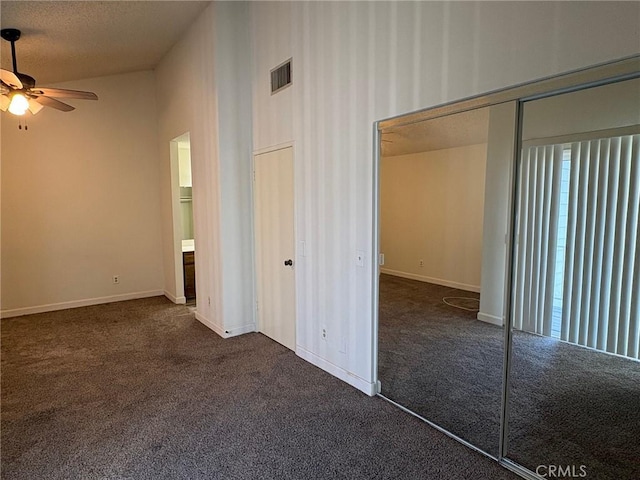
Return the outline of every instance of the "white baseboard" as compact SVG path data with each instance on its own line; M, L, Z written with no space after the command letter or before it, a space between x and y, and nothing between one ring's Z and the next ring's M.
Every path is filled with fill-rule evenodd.
M212 330L221 337L226 339L248 333L255 332L256 328L254 324L249 324L238 327L236 327L226 330L222 327L214 322L208 319L203 315L196 310L195 317L196 319Z
M0 318L7 318L20 316L68 309L102 304L122 301L139 299L164 295L163 290L151 290L153 291L136 292L125 294L79 300L21 308L5 310L0 311Z
M502 327L504 323L502 318L497 316L492 315L480 312L478 312L477 315L477 320L492 324L498 326Z
M318 367L343 381L370 396L374 396L377 392L376 383L367 381L344 369L335 365L320 357L310 352L299 346L296 346L296 354L301 358Z
M164 296L166 297L175 304L186 304L186 298L185 296L177 297L173 295L169 292L165 290L164 292Z
M256 332L256 324L248 324L242 326L231 328L225 331L227 335L227 338L242 335L248 333Z
M419 281L458 289L478 293L480 293L480 286L467 284L441 279L404 272L382 268L381 267L380 273Z
M229 336L224 330L223 328L218 325L214 322L208 319L203 315L196 310L195 314L195 318L203 324L212 330L222 338L228 338Z

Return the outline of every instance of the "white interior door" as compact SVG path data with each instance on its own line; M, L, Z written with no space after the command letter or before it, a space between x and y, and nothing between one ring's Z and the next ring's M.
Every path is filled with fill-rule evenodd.
M255 177L254 197L256 249L257 297L258 299L258 327L259 331L290 349L295 350L295 323L294 226L293 153L291 147L254 156Z

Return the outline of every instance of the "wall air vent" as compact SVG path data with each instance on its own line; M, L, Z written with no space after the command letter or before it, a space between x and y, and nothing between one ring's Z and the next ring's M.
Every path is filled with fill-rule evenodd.
M290 59L275 68L271 70L271 94L274 94L284 89L292 84L291 67L292 59Z

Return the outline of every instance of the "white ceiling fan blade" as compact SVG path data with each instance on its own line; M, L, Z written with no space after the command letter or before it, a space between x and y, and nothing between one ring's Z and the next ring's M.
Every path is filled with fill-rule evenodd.
M75 107L64 103L49 97L42 96L40 97L34 97L35 102L39 103L39 104L59 110L65 112L71 111L75 109Z
M43 107L43 105L42 105L33 99L29 99L29 104L28 108L30 112L34 115L38 113Z
M12 72L4 69L0 69L0 80L10 87L14 89L22 89L23 85L19 78Z
M0 97L0 110L3 111L7 111L8 108L10 104L10 100L8 96L3 95L1 96Z
M58 98L82 99L93 100L97 100L98 96L92 92L65 89L49 88L32 88L30 91L31 94L39 96L44 96Z

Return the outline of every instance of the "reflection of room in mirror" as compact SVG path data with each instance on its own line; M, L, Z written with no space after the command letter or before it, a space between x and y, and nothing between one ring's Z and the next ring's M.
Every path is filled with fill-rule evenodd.
M627 81L528 102L523 107L522 149L519 167L516 234L518 241L514 259L512 360L510 377L509 430L506 456L533 471L540 465L581 465L589 479L640 479L640 445L636 437L640 427L640 365L638 361L640 337L640 249L638 232L640 195L640 79Z
M378 373L381 395L527 478L578 476L584 478L630 480L640 478L640 409L640 115L640 80L613 77L601 86L574 84L575 90L558 87L486 102L481 109L466 102L429 111L396 118L380 122L379 219L381 264L378 286Z
M382 134L380 176L380 214L381 248L386 262L381 268L379 303L379 376L383 395L496 457L499 445L503 330L500 326L478 320L481 291L485 197L490 205L496 202L484 188L489 137L501 141L496 135L490 136L490 108L482 108L395 128ZM498 248L505 249L503 240Z

